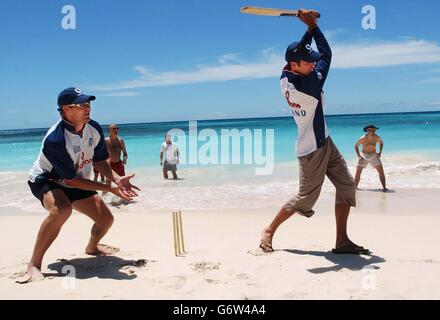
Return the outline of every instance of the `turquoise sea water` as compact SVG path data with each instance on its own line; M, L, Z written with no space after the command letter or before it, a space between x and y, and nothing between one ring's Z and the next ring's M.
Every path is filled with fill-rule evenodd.
M189 122L178 122L120 125L120 135L125 139L129 155L127 172L136 174L134 181L142 190L134 205L125 209L146 212L152 209L196 209L261 208L270 205L280 206L298 191L298 163L295 155L296 125L291 117L275 118L203 121L197 122L197 132L188 137ZM371 123L379 127L378 134L383 138L385 145L382 159L389 188L396 190L400 188L421 189L440 189L440 112L422 113L326 116L330 134L347 161L349 169L353 175L356 165L354 144L363 133L361 128ZM0 131L0 214L9 214L13 212L42 213L40 203L32 196L27 185L28 173L40 150L42 139L48 129ZM250 131L253 141L262 141L262 156L267 156L267 150L272 150L266 140L272 129L274 134L273 142L274 160L268 175L258 175L256 170L262 166L253 156L257 148L253 149L253 143L245 145L243 139L238 144L239 164L228 163L223 165L203 164L198 157L196 164L180 164L178 173L182 180L174 181L164 181L159 163L159 150L165 134L169 129L181 129L187 138L178 141L186 156L216 153L221 157L225 150L221 141L225 135L221 135L222 130L236 129L240 132ZM376 172L372 167L363 172L360 187L374 190L381 186ZM322 197L334 197L334 186L327 180L322 189ZM243 163L247 156L256 161L249 164ZM209 153L205 152L208 141L212 147ZM210 139L204 139L203 133L210 133ZM262 133L262 139L257 139L259 129ZM233 153L232 148L232 142L228 150Z
M433 160L439 159L440 151L440 112L427 112L423 113L406 113L326 116L330 134L340 150L348 160L354 158L353 146L357 139L363 134L362 129L367 124L374 124L380 128L377 133L381 136L385 143L384 154L421 154ZM295 160L295 152L294 148L297 135L297 129L291 117L271 118L197 121L197 133L204 129L212 129L220 135L222 129L250 130L254 133L256 129L263 129L263 151L265 147L265 135L268 129L274 129L274 159L276 164ZM188 135L189 122L168 122L166 123L120 124L120 136L125 139L129 156L129 166L133 169L158 166L159 151L165 133L171 129L182 129ZM30 129L6 130L0 131L0 171L28 171L39 152L42 139L47 131L46 129ZM246 149L241 143L241 155L242 163ZM198 141L196 146L200 149L206 142ZM187 138L186 150L189 155L189 138ZM221 146L219 141L218 148L221 153ZM105 134L108 130L103 125Z

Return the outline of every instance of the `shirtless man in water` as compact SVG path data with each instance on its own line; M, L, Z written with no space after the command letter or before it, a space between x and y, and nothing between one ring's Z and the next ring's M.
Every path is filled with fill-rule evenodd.
M125 166L127 162L128 156L126 149L124 140L118 136L119 131L119 127L115 124L111 124L108 128L109 132L109 136L105 140L108 152L109 153L110 165L113 170L121 176L125 176ZM122 161L120 157L122 151L123 155Z
M364 128L365 135L360 138L355 145L355 151L359 159L356 172L355 179L355 185L357 189L359 183L362 171L370 164L378 171L381 183L382 183L384 193L389 190L386 187L386 181L383 167L380 159L383 149L383 142L380 136L376 135L376 130L380 129L373 125L369 125ZM380 144L380 149L379 153L376 152L376 144ZM363 146L362 155L359 151L359 145Z

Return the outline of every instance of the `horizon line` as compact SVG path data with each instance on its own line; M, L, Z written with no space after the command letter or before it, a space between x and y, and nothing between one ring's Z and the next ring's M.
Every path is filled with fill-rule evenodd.
M161 124L181 122L198 121L219 121L246 120L269 119L275 119L290 118L293 116L290 115L286 116L264 116L254 117L232 118L225 118L203 119L195 119L177 120L163 121L141 122L118 123L118 125L127 126L131 125L148 124ZM325 117L353 116L378 115L406 114L434 113L440 113L440 110L432 110L430 111L402 111L378 113L377 112L371 113L351 113L343 114L345 113L337 114L326 114ZM22 128L4 129L0 129L0 132L4 132L18 130L41 130L48 129L51 127L32 127L28 128ZM109 123L107 124L99 124L102 126L107 126L111 124Z

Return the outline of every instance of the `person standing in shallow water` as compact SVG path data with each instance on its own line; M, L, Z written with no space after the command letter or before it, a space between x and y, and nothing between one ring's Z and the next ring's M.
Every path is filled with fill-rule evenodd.
M284 68L280 82L282 92L292 111L293 116L298 128L298 139L296 148L299 164L299 189L298 194L288 201L281 209L270 224L262 231L260 244L260 248L267 253L273 252L272 241L278 227L295 213L310 218L314 213L313 208L319 196L326 175L336 187L335 211L337 232L334 253L368 254L368 250L352 242L347 235L347 221L351 207L356 205L355 185L345 161L330 137L327 128L323 112L323 87L330 68L332 53L328 43L317 24L317 11L300 10L299 19L307 25L308 29L301 41L295 42L288 46L285 55L287 64ZM319 52L314 51L311 46L312 38L316 41Z
M125 176L125 166L127 162L128 158L128 154L126 148L125 143L123 139L119 137L119 128L116 124L112 124L108 126L109 136L105 140L107 148L109 155L110 166L117 174L121 176ZM108 180L107 179L106 184L110 186L112 181ZM121 161L121 154L122 153L123 158ZM104 195L107 192L103 192Z
M357 168L355 176L355 185L357 189L358 187L362 172L369 164L374 167L377 171L383 188L383 192L389 191L386 186L386 180L384 171L381 159L384 144L380 136L376 135L376 130L380 129L373 125L368 125L362 130L367 133L359 139L355 145L355 151L358 157L358 161ZM377 153L376 148L377 143L380 147L379 153ZM362 145L362 155L359 151L359 146Z
M135 190L141 190L129 182L135 175L121 176L112 170L107 161L108 154L102 129L99 124L91 119L91 102L97 97L84 94L80 89L71 87L64 90L58 95L58 108L61 118L47 133L42 143L42 147L38 157L30 171L28 184L34 196L39 199L43 207L48 211L48 215L41 225L27 270L28 281L38 280L44 277L41 271L43 258L46 252L58 235L62 227L71 215L73 209L88 216L94 221L89 241L84 252L89 255L108 255L116 252L117 248L103 245L99 243L113 224L114 218L110 210L96 191L100 190L110 192L119 197L128 201L132 200L137 194ZM115 183L115 188L89 179L94 165L108 180Z
M168 179L168 171L172 171L173 179L176 180L178 179L177 174L177 165L179 162L179 149L177 144L172 141L172 137L169 135L165 135L165 142L161 145L160 158L160 164L163 168L163 175L164 179ZM165 162L163 160L165 156Z

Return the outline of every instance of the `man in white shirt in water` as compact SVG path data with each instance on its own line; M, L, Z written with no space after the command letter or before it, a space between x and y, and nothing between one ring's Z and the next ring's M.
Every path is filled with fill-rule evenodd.
M168 171L172 171L173 179L177 180L178 179L176 171L177 171L177 165L179 162L179 150L177 144L173 143L171 135L166 135L165 140L161 147L160 156L160 164L163 168L163 173L164 179L168 179ZM163 160L165 154L165 162Z

